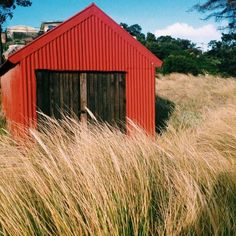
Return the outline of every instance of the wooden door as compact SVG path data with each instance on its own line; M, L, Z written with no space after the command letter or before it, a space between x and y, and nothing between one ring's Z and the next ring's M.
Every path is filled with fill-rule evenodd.
M75 116L80 117L80 73L76 72L57 72L51 71L42 70L36 71L37 89L37 106L38 110L42 112L51 117L58 119L62 119L63 113L64 115Z
M125 73L117 73L87 73L87 107L94 115L99 121L104 121L112 125L117 125L123 128L125 127L126 111L126 104L125 77Z
M111 72L107 73L99 72L73 72L69 71L63 72L55 71L40 70L36 71L37 97L37 106L38 110L51 117L55 117L57 119L61 119L63 114L71 116L76 115L80 120L85 121L88 119L92 121L91 117L85 112L87 107L94 115L98 121L106 122L112 125L117 125L123 128L125 127L126 111L126 106L125 73Z

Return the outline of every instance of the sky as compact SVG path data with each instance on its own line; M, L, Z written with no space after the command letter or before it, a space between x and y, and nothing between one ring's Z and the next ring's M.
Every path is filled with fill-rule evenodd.
M219 40L221 36L221 32L217 30L218 25L213 20L207 21L200 20L205 16L195 11L189 11L193 5L204 0L147 0L143 1L127 0L98 0L93 2L96 4L112 18L118 23L123 22L129 25L138 23L142 28L144 33L151 32L155 34L156 36L167 35L177 38L177 37L191 40L204 48L210 40ZM7 21L4 27L16 25L27 25L39 28L42 21L62 21L67 19L82 10L92 2L88 0L32 0L32 6L27 8L19 7L15 9L13 19Z

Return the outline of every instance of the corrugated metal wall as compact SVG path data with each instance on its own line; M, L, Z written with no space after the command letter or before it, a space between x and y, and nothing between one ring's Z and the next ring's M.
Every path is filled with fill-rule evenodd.
M88 71L123 71L127 72L126 81L126 87L127 117L136 122L144 128L149 133L153 134L155 129L155 116L154 112L155 100L155 84L154 75L155 69L153 64L146 55L143 55L141 50L133 45L109 24L108 20L103 18L98 15L91 16L54 39L20 61L21 74L21 78L16 81L14 85L21 90L23 105L20 114L23 118L17 120L23 121L25 125L35 125L36 115L36 94L35 69Z
M2 102L2 109L4 113L7 118L9 129L14 132L17 132L17 126L19 126L19 124L24 124L24 119L22 111L23 105L23 97L21 83L20 84L21 78L21 72L20 67L21 66L17 65L8 72L8 73L1 77Z

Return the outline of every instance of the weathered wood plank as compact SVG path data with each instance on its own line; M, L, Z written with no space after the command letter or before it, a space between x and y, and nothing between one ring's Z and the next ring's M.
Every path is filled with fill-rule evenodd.
M78 73L74 73L72 76L71 81L72 79L72 97L73 117L74 115L77 116L78 118L80 117L79 110L79 105L80 101L79 96L79 75Z
M120 74L119 77L119 118L120 122L119 127L123 130L127 129L126 128L125 126L126 118L126 87L125 74Z
M96 118L98 118L98 78L97 74L93 74L93 92L94 96L93 94L94 102L94 107L93 112Z
M111 74L110 79L111 77L110 86L110 114L111 124L114 125L115 125L115 104L114 106L115 102L115 78L114 74Z
M80 95L81 97L80 102L81 110L81 114L80 118L81 122L86 123L87 123L87 114L86 110L87 104L87 74L85 73L81 73L80 76Z
M100 103L99 103L101 111L101 115L100 116L102 121L106 121L106 116L105 118L106 113L105 109L106 103L105 98L106 100L105 93L105 84L104 75L102 72L100 75L100 90L101 88L100 92L101 90L100 99Z
M69 90L68 77L68 73L64 73L63 84L63 92L64 96L63 111L65 115L68 115L69 113L69 103L70 97Z
M87 76L87 106L90 111L94 114L95 112L95 98L94 85L95 77L94 79L94 74L92 73L88 73ZM92 121L92 120L90 116L88 116L88 119L91 123Z
M97 115L99 120L101 120L102 110L102 105L101 107L102 101L102 90L101 77L101 73L98 73L97 76Z
M54 95L53 93L54 99L54 103L55 101L54 108L54 114L56 119L60 119L61 118L60 105L60 89L59 84L60 82L59 77L59 73L55 72L53 73L51 73L51 78L53 83L53 87Z
M56 83L58 88L57 87L58 104L57 108L59 113L60 113L60 118L61 120L63 116L63 112L64 106L63 108L64 100L64 94L63 90L64 88L63 84L64 78L64 74L60 72L59 71Z
M68 93L68 98L67 111L69 116L72 116L73 112L73 99L72 95L73 97L72 84L72 77L74 73L75 72L66 72L67 77Z
M44 76L47 76L49 79L49 94L50 92L49 98L50 104L49 102L50 111L49 113L51 117L55 117L54 106L55 108L54 93L54 86L53 73L51 73L48 71L46 71L46 75Z
M111 78L112 74L110 73L106 75L105 74L106 84L106 92L105 90L106 94L106 112L107 122L110 124L112 124L111 107L112 107L111 98Z
M119 121L119 80L118 73L115 73L115 89L114 87L115 92L114 90L115 96L114 94L115 98L114 105L115 106L114 111L115 109L115 116L114 116L116 123Z

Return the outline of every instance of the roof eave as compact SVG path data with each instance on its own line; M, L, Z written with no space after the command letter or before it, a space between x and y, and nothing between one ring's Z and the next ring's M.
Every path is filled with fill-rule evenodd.
M93 7L96 6L93 2L92 4L91 4L83 10L57 26L49 31L40 36L27 45L23 48L17 51L10 56L8 60L15 64L17 63L25 57L30 54L34 51L37 50L38 47L41 47L49 41L54 38L58 35L60 35L62 28L62 26L67 24L68 25L73 24L73 21L71 21L79 15L81 15L81 21L89 15L91 15L93 11ZM85 12L87 12L88 13L83 15L81 14ZM43 44L42 41L43 37L44 39ZM37 47L34 46L37 45ZM91 12L90 10L91 8Z

